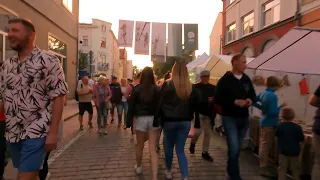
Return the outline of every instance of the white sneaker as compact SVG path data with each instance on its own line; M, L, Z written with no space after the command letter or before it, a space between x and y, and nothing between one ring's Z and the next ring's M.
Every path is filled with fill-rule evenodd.
M108 133L106 129L105 129L102 131L104 135L107 135Z
M171 180L173 178L172 173L171 171L167 170L166 169L164 173L166 178L166 179Z
M142 172L142 168L141 167L137 167L137 165L135 165L135 168L136 174L141 174Z

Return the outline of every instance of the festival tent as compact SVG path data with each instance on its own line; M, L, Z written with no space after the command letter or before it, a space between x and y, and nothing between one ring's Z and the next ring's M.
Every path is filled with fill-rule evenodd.
M210 59L207 64L206 63L202 69L203 70L208 70L210 73L210 82L214 84L216 84L218 81L226 72L231 70L232 66L231 67L231 62L232 56L228 55L212 55ZM251 62L254 59L252 58L247 58L247 63Z
M297 119L303 121L307 125L312 124L314 114L316 109L309 105L308 104L308 100L310 96L320 84L320 63L319 59L320 35L320 30L300 28L296 27L291 30L272 46L248 64L248 68L245 72L251 77L261 77L266 78L269 76L276 76L281 79L285 79L289 82L287 86L282 87L277 93L279 98L279 104L285 101L287 104L295 110ZM257 93L261 92L266 87L256 86L255 85ZM260 112L254 110L252 115L259 116Z
M206 64L208 60L209 56L205 53L203 53L203 54L193 61L187 64L187 66L190 78L191 81L194 82L197 80L202 68L201 69L201 65Z

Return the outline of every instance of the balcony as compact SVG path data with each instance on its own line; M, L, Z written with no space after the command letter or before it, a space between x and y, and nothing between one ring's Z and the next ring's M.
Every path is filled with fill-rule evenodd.
M98 70L101 71L108 71L109 69L109 63L98 63Z

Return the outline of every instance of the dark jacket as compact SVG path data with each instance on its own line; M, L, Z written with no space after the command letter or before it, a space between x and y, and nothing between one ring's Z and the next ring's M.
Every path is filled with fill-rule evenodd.
M140 95L142 85L139 84L134 88L131 99L132 101L132 115L135 116L156 116L160 97L160 88L157 86L156 85L152 86L153 96L152 100L151 100L147 102L142 99ZM159 124L155 125L153 126L159 126ZM161 122L156 122L159 123Z
M161 100L160 105L161 119L165 122L191 121L194 117L194 113L198 114L200 101L199 102L200 97L198 92L197 92L196 88L193 87L192 92L190 95L189 99L184 101L182 100L177 96L175 88L172 80L169 80L164 83L161 89Z
M113 104L120 104L121 102L122 97L123 95L121 89L121 87L119 83L112 83L109 85L112 93L111 102Z
M253 103L255 103L256 93L250 78L245 74L244 73L242 77L240 80L235 77L232 72L228 71L219 81L217 85L216 91L215 102L216 103L221 106L222 110L222 116L229 116L237 118L249 117L249 112L247 107L239 107L235 105L235 100L238 99L246 100L247 98L251 99Z

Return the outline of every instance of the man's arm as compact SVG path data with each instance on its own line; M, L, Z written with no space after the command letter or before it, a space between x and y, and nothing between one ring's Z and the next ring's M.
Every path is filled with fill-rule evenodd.
M319 100L320 94L320 85L312 96L311 94L311 96L308 102L309 102L310 105L315 107L320 108L320 98Z

